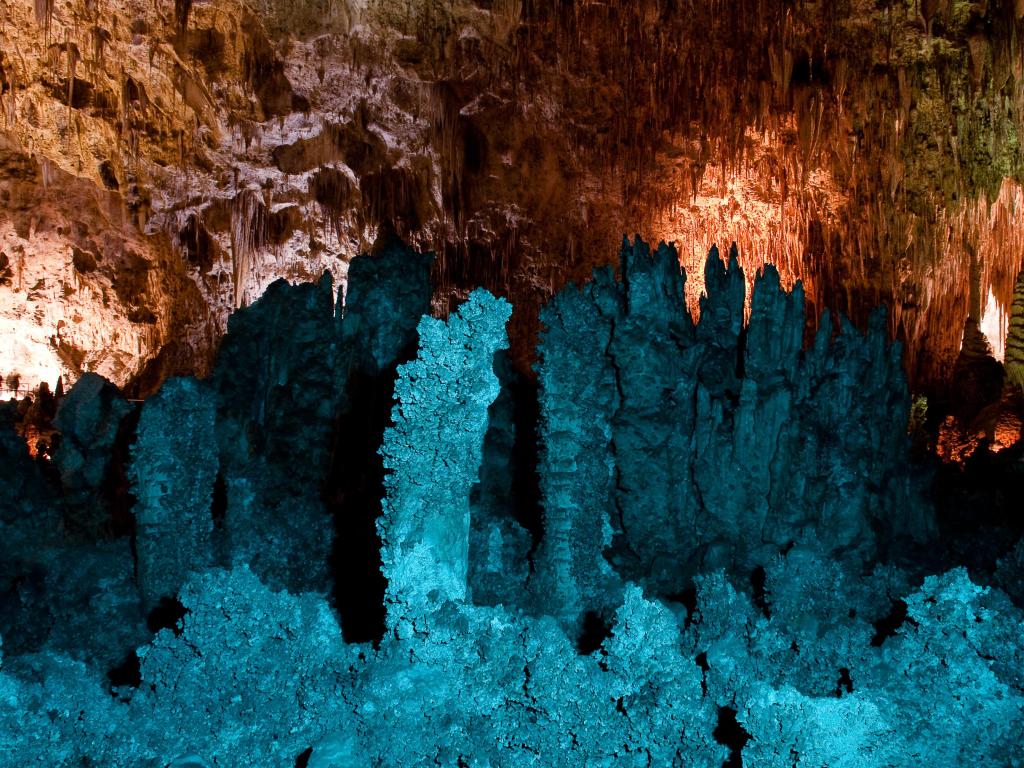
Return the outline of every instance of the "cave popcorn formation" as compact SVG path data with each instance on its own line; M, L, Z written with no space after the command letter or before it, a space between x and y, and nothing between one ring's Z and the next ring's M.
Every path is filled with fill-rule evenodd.
M1024 758L1024 625L1021 545L997 561L982 584L944 550L941 519L926 496L927 469L909 460L907 384L880 314L865 334L846 322L834 340L822 330L805 349L803 294L784 290L771 266L756 277L749 325L743 325L745 281L735 255L708 254L704 312L696 325L687 311L675 249L638 240L623 243L620 271L599 270L590 284L564 290L547 308L537 368L540 526L514 508L515 493L491 492L521 472L513 405L524 391L504 361L510 305L480 289L445 321L421 316L429 301L429 260L393 241L353 261L347 303L335 305L331 284L275 285L255 304L235 315L211 380L172 379L141 406L126 404L92 377L63 398L59 420L76 447L54 453L64 486L50 483L15 434L6 432L2 450L19 471L4 478L1 698L2 764L212 765L793 765L1012 765ZM383 503L366 509L309 489L356 487L331 456L331 424L352 424L345 412L363 402L356 380L382 372L393 377L395 403L378 452ZM346 593L377 588L349 565L332 561L332 538L356 530L331 516L375 515L383 583L372 598L386 609L363 642L345 642ZM102 507L103 472L72 470L93 463L118 472L116 427L136 419L127 458L135 533L127 537L81 517L83 497Z

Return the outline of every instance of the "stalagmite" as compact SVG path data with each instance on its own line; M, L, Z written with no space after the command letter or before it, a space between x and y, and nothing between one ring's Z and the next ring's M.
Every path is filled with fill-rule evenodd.
M331 524L319 492L330 460L330 434L345 380L339 376L339 337L335 315L333 285L329 274L316 283L291 286L280 280L246 310L233 315L212 378L217 397L217 435L222 480L226 496L223 524L228 563L244 559L264 582L296 590L324 588L332 543Z
M470 523L469 491L479 476L489 406L499 394L499 382L493 371L494 354L508 345L505 329L512 306L482 290L474 292L447 322L424 317L419 326L420 348L416 360L399 367L395 391L394 426L386 430L381 450L385 468L392 472L385 477L386 500L378 526L382 543L382 569L388 583L385 600L388 626L401 638L423 630L425 620L445 601L463 602L469 599L468 578Z
M842 332L830 343L831 323L824 323L811 350L803 350L804 304L801 286L784 293L777 270L768 266L755 282L750 325L743 328L745 284L733 251L728 269L713 250L708 256L701 319L695 330L683 303L683 283L674 250L662 245L653 256L640 240L623 246L621 283L602 270L584 293L570 287L547 308L540 358L542 459L540 469L545 515L545 533L532 586L547 608L570 618L597 609L614 591L610 566L665 594L677 591L698 568L751 569L809 529L826 550L871 556L875 545L872 529L882 526L894 535L925 537L928 533L922 490L900 464L909 405L904 398L898 344L887 348L884 315L875 314L866 336L844 320ZM752 533L744 544L733 540L736 529ZM889 415L882 424L869 416L879 408Z
M1001 767L1024 764L1023 554L1020 514L1024 365L1024 1L562 0L17 0L0 5L0 390L21 400L0 405L0 764L212 766L790 766Z
M544 538L537 556L537 566L530 589L542 598L544 611L574 623L586 612L606 610L605 600L613 600L615 593L610 587L618 580L603 556L613 537L615 469L611 419L618 402L615 369L605 354L618 305L611 271L597 272L595 281L582 289L566 288L545 309L540 319L545 328L538 349L541 448L538 469L544 514Z
M97 374L87 372L60 402L53 426L61 433L60 444L52 460L60 473L68 504L65 523L69 530L89 538L103 537L110 534L110 513L106 503L104 486L109 480L108 475L119 429L123 420L132 409L115 386Z
M431 258L385 236L352 264L340 302L328 274L316 283L277 283L233 317L211 378L170 378L116 431L107 486L117 491L126 445L134 525L113 538L86 540L58 523L79 476L51 473L44 455L32 460L15 428L54 412L54 395L0 406L0 455L17 472L0 474L0 725L7 763L77 765L452 765L686 765L713 768L729 763L1001 768L1024 761L1020 596L1024 593L1018 507L1020 445L981 452L963 467L936 468L913 460L906 431L910 394L881 307L863 332L841 317L837 333L827 315L806 346L807 309L801 282L788 291L771 264L755 275L746 323L747 283L737 255L708 254L701 320L691 319L676 249L624 242L618 270L600 268L592 281L560 291L545 311L536 390L504 357L511 304L477 289L445 320L429 316ZM71 393L62 425L75 446L95 447L98 466L121 404L76 402ZM538 546L507 545L510 512L521 518ZM517 493L544 506L541 522L502 505ZM976 329L968 328L967 353L988 349ZM86 377L77 398L105 389ZM359 527L378 524L379 541Z

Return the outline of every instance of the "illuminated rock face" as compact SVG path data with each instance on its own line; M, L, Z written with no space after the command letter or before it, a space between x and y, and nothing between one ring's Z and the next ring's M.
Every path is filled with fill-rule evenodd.
M578 0L554 5L534 0L407 2L347 0L184 2L168 7L105 0L40 2L38 15L27 2L3 7L0 46L0 375L19 373L25 386L91 370L145 393L173 373L206 373L231 309L254 301L276 278L307 282L329 269L340 288L349 262L386 225L438 254L435 303L443 311L479 284L510 296L517 311L510 330L513 360L525 372L537 329L536 308L568 281L585 279L627 231L677 241L689 274L688 307L698 310L703 256L712 243L737 242L749 294L758 267L772 260L787 288L800 278L814 313L843 311L861 328L874 305L889 305L889 329L906 342L905 363L915 386L949 376L974 285L992 299L983 326L998 348L1020 262L1021 90L1017 41L1024 25L1013 2L838 4L737 1L724 14L718 4Z
M0 132L0 196L3 200L0 224L0 363L4 395L34 390L45 381L52 391L60 375L71 383L87 370L122 386L141 373L146 362L160 354L170 372L177 366L204 372L207 366L189 348L202 348L211 333L204 299L164 239L146 236L138 227L121 194L69 173L8 133Z
M382 571L389 584L386 597L389 629L406 638L445 602L469 600L470 490L479 479L489 408L501 389L492 367L496 352L508 346L505 328L512 306L480 289L445 322L425 317L419 325L420 352L415 360L399 367L395 393L394 426L385 431L382 453L384 457L386 502L378 525L382 542Z

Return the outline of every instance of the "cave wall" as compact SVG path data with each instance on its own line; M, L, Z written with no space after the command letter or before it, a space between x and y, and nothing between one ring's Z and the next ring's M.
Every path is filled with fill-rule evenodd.
M0 280L5 378L19 373L22 387L94 370L146 393L168 374L207 371L230 310L255 300L275 278L303 282L329 269L342 287L348 262L385 228L436 251L435 310L441 314L478 284L509 296L517 309L510 328L513 360L525 371L538 327L537 307L568 281L585 279L627 231L676 242L689 274L687 305L698 314L703 258L711 244L737 241L750 295L756 268L771 259L787 288L800 278L814 313L843 311L863 328L871 306L889 305L888 331L905 341L905 363L914 386L948 377L970 311L1000 352L1023 242L1016 218L1021 201L1021 7L1009 1L704 2L683 7L667 0L549 3L520 0L398 3L382 0L150 3L107 0L59 0L51 4L9 3L0 12L0 139L3 150Z

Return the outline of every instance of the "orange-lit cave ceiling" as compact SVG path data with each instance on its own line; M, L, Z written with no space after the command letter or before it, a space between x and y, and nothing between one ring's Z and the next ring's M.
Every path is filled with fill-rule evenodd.
M143 392L169 372L205 370L232 308L257 297L273 279L310 280L327 268L343 282L348 259L371 245L382 226L437 252L437 310L479 283L510 296L517 305L512 331L522 359L535 329L537 305L556 289L614 258L623 233L678 240L694 305L707 247L736 240L749 278L765 260L777 263L787 281L803 280L813 307L845 311L860 323L877 302L889 304L893 332L907 342L907 368L918 385L940 380L951 370L969 311L998 348L1024 250L1021 131L1024 102L1024 1L896 0L476 0L13 0L0 7L0 372L26 385L92 370Z

